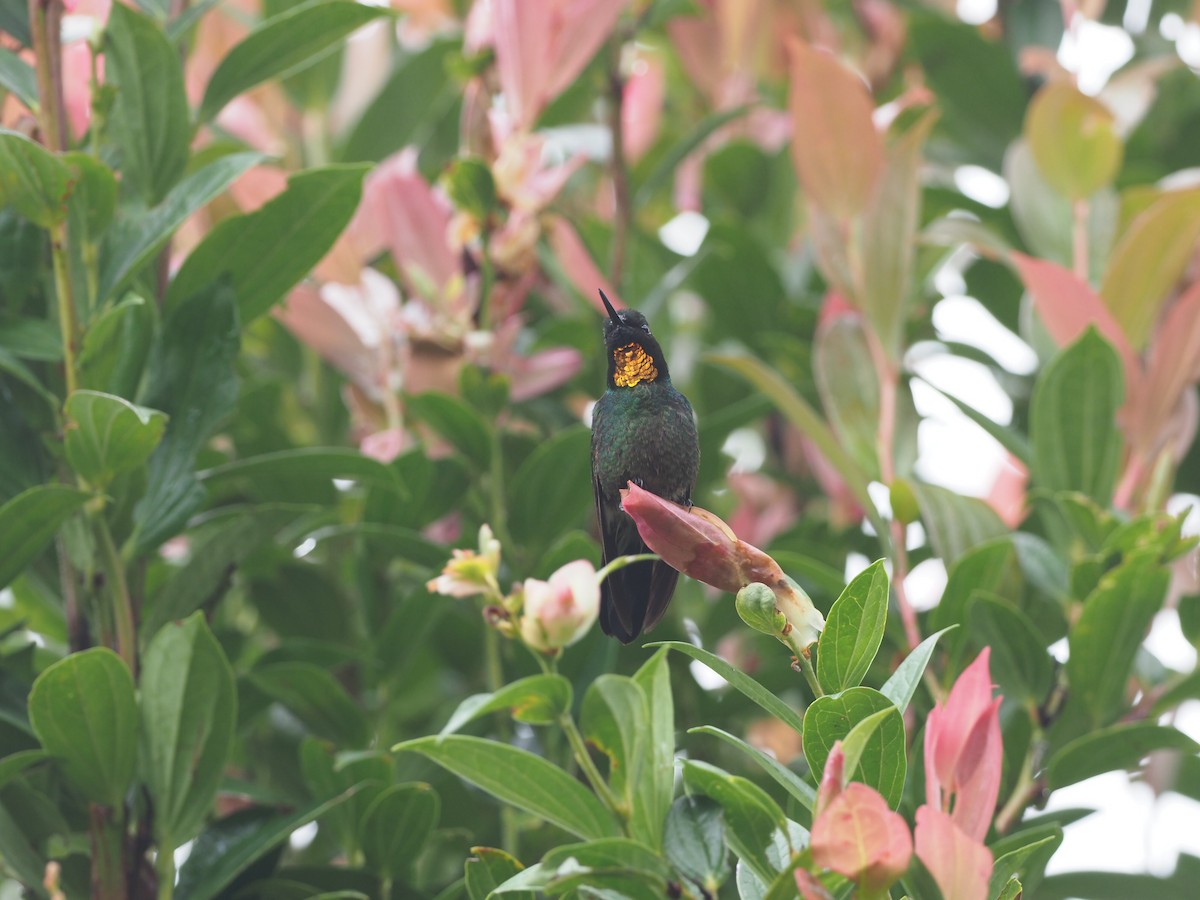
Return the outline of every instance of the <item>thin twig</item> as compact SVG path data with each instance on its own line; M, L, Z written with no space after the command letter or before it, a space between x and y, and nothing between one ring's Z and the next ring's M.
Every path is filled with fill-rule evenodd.
M1072 207L1073 216L1072 243L1073 250L1072 269L1077 278L1085 282L1089 280L1090 269L1089 262L1088 220L1089 216L1089 204L1087 200L1076 200Z

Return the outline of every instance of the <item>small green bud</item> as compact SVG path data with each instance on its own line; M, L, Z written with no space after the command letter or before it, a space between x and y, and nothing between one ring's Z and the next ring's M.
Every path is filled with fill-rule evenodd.
M455 206L481 222L485 221L496 207L497 199L496 188L492 174L487 165L478 158L469 157L455 160L450 166L444 177L445 188Z
M736 594L736 609L739 615L747 625L758 631L778 638L787 626L787 619L777 607L775 594L766 584L755 582L744 587Z
M896 478L890 486L890 501L893 518L897 521L906 525L918 520L920 516L919 508L913 488L905 479Z

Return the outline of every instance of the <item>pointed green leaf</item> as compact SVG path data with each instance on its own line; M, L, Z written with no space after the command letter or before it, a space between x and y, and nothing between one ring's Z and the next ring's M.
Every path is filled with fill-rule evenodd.
M1149 551L1132 556L1120 567L1106 574L1087 598L1078 619L1068 636L1069 650L1066 671L1073 701L1083 702L1094 726L1108 725L1126 706L1126 688L1137 651L1155 614L1162 605L1169 579L1169 571L1158 562L1156 553Z
M141 713L145 780L155 807L154 828L159 847L167 853L196 835L213 809L218 788L231 750L237 716L237 698L233 670L199 611L182 622L169 624L158 632L145 651L141 679Z
M49 228L64 221L67 214L67 200L71 187L70 171L63 161L40 145L14 131L0 128L0 210L11 205L21 215L42 228Z
M900 712L904 712L912 698L940 637L957 625L951 625L925 638L902 662L883 685L880 692L895 705Z
M863 471L878 477L879 382L875 373L861 320L857 317L839 316L818 328L814 339L813 352L813 374L823 408L845 451Z
M634 792L637 799L631 824L635 838L656 849L661 846L664 820L671 805L674 792L675 768L674 764L675 746L674 704L670 682L669 653L662 647L633 675L633 681L643 690L648 706L648 724L643 747L644 759Z
M253 684L274 700L286 707L316 735L337 742L341 746L360 748L367 744L371 736L371 726L362 710L330 672L313 664L300 662L279 662L260 667L251 672L249 677Z
M573 834L588 839L616 836L619 832L617 822L594 795L577 780L541 757L512 746L469 736L450 735L443 737L426 737L398 744L392 749L420 753L439 765L505 802L542 818Z
M29 695L29 713L30 723L46 751L61 760L69 779L92 802L119 809L133 779L137 756L138 716L133 680L128 667L116 654L106 648L94 648L73 654L53 664L38 676Z
M161 203L150 209L131 207L122 210L114 223L107 246L108 252L103 263L96 297L97 303L101 303L125 286L136 273L153 259L188 217L222 193L234 180L265 158L259 153L237 153L218 158L174 185Z
M591 515L592 493L590 470L590 452L591 434L589 428L578 426L562 430L533 450L520 466L510 482L510 530L518 541L540 541L545 547L577 522L582 522L585 514ZM554 472L555 491L546 490L546 472Z
M486 900L499 886L525 869L519 860L502 850L489 847L471 847L472 856L465 861L465 885L469 900ZM535 900L535 894L531 891L519 900Z
M62 485L39 485L22 492L0 507L0 588L4 588L49 545L61 525L92 496L86 492Z
M723 811L721 806L706 796L684 796L677 799L670 809L665 822L663 841L664 852L673 865L686 877L713 896L729 875Z
M105 32L104 54L106 83L116 88L110 119L122 151L121 169L125 180L139 186L144 200L151 206L156 205L183 174L188 157L191 134L187 96L185 92L181 57L158 23L119 3L111 11Z
M584 697L581 710L581 729L588 742L609 758L609 783L618 799L631 811L637 808L639 798L634 794L644 760L644 744L649 726L648 705L643 691L631 678L606 673L593 681Z
M856 725L876 713L888 709L895 710L896 716L887 716L869 737L860 757L858 779L879 791L894 809L898 805L906 776L905 731L902 717L888 698L871 688L854 687L834 696L828 695L818 698L805 713L803 743L805 756L812 770L814 779L819 783L827 759L835 741L846 739Z
M821 686L826 693L836 693L846 688L859 685L869 669L882 642L888 607L889 581L883 562L878 560L854 578L831 607L825 628L818 642L817 673Z
M150 460L147 488L135 509L134 549L140 553L153 548L177 532L203 503L205 494L193 475L196 454L218 424L234 409L239 385L233 365L241 344L233 296L226 285L217 282L179 306L168 316L148 366L146 403L171 417L164 438Z
M306 483L323 482L327 484L336 479L353 480L399 492L405 490L394 467L386 465L351 448L339 447L304 447L246 457L197 473L197 478L213 491L235 485L241 492L262 500L295 501Z
M315 0L295 6L260 24L222 59L207 86L197 116L202 122L212 118L234 97L269 79L279 79L300 71L334 50L355 30L380 16L388 14L387 10L344 0Z
M795 773L782 764L773 756L749 744L743 740L719 728L712 726L701 726L687 730L689 734L697 733L715 736L737 748L752 758L801 805L810 810L815 806L816 794L815 790Z
M726 843L766 884L772 880L777 870L768 857L767 850L776 832L786 832L787 820L777 804L758 786L743 778L731 775L711 765L698 761L686 760L683 767L685 784L691 792L701 794L718 803L724 811Z
M797 712L753 679L713 653L683 642L661 642L646 645L650 647L664 647L681 652L704 664L730 683L736 689L767 712L791 727L798 733L802 733L805 721Z
M486 471L491 456L492 438L482 417L460 399L439 392L427 392L407 398L406 405L411 415L428 426L476 466L479 471Z
M362 851L368 867L384 878L410 877L421 850L436 826L440 815L440 800L436 792L425 783L390 785L378 795L367 809L360 826Z
M38 110L36 78L33 68L18 56L7 49L0 47L0 87L12 93L31 110Z
M1030 412L1030 429L1033 454L1032 477L1037 486L1053 491L1080 491L1104 508L1110 504L1123 448L1123 439L1114 419L1124 400L1125 392L1122 364L1116 352L1094 329L1089 329L1078 341L1061 351L1042 371L1034 388Z
M160 412L135 405L119 397L94 391L78 390L68 397L65 407L65 452L72 470L95 488L103 490L115 476L143 465L160 442L166 425L166 416Z
M1053 790L1117 769L1136 769L1143 758L1155 751L1176 750L1185 754L1200 753L1200 744L1174 727L1150 722L1135 722L1113 725L1082 736L1069 743L1052 756L1047 765L1047 785Z
M570 709L573 696L572 684L560 675L541 674L520 679L492 693L478 694L465 698L438 734L445 735L456 732L469 722L493 712L508 710L517 721L540 725L551 724Z
M289 176L287 189L254 212L225 219L189 254L169 287L163 306L169 309L219 276L226 275L236 296L241 321L246 325L266 313L325 256L353 215L359 203L366 166L350 165L310 169Z
M1123 153L1122 142L1116 131L1114 115L1101 101L1083 94L1071 81L1050 81L1039 90L1030 104L1025 121L1025 135L1042 175L1059 194L1072 201L1085 200L1112 180L1120 166Z
M1055 666L1035 625L1023 611L1000 596L976 591L968 609L968 625L978 644L991 647L990 672L1006 697L1022 697L1039 706L1054 684Z
M948 567L975 546L1008 534L1008 529L993 510L980 499L961 495L941 486L914 481L912 484L930 541L936 555L943 559Z

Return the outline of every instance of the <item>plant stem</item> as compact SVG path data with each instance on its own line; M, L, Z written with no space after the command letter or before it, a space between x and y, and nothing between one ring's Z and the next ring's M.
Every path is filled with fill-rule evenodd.
M114 819L114 809L95 803L89 805L90 823L89 831L92 851L91 876L91 895L98 900L125 900L128 896L124 858L123 829L119 821Z
M63 352L66 393L69 397L77 388L76 359L77 328L74 299L68 266L67 233L65 223L57 223L50 228L52 265L54 275L59 323Z
M159 900L172 900L176 873L173 850L166 846L159 846L156 857L156 864L158 883L157 896Z
M490 627L486 627L484 635L485 641L485 675L489 691L494 693L504 686L504 678L500 653L499 633ZM516 857L518 851L517 825L514 809L504 804L500 812L501 836L501 848ZM497 730L502 742L507 743L511 740L511 725L506 713L502 712L498 714Z
M609 127L611 139L611 172L615 207L609 276L615 288L620 292L632 215L628 167L624 152L623 94L625 85L621 73L621 58L624 41L620 35L615 35L609 44L608 75L610 100L609 105Z
M601 582L614 572L627 566L642 561L656 561L660 559L659 555L652 553L646 553L644 554L628 555L615 558L597 572L597 583Z
M95 516L95 528L112 600L111 613L115 624L117 651L136 678L137 672L137 659L136 636L132 604L126 580L123 562L113 540L107 521L102 512Z
M576 761L599 797L604 804L623 819L627 818L629 812L619 802L593 763L582 736L569 713L564 713L558 720L572 748Z
M39 110L39 121L45 145L50 151L59 152L65 149L65 120L63 108L60 57L60 29L63 6L60 0L29 0L29 14L32 44L35 57L35 74L38 92Z
M1041 781L1033 777L1034 753L1041 740L1040 730L1037 730L1031 741L1016 783L1008 800L995 819L995 826L998 833L1004 834L1017 822L1028 805L1044 789Z

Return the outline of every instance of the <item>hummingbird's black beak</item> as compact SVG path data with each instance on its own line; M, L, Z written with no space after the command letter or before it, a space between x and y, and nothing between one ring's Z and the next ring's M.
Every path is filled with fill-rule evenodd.
M620 325L621 322L616 311L602 289L599 289L599 293L612 322L616 325Z

